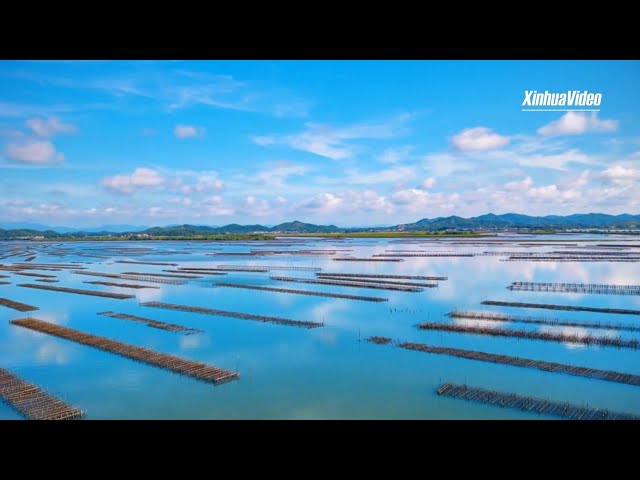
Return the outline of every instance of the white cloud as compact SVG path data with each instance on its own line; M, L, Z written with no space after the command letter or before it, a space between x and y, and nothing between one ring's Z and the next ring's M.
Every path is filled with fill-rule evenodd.
M460 199L460 195L456 193L449 194L439 193L432 193L419 189L414 188L395 191L390 198L393 204L397 206L401 211L416 212L423 212L427 209L453 214L456 206Z
M287 188L285 181L288 177L295 176L302 176L309 172L311 169L307 166L285 161L281 161L273 164L268 168L255 174L252 179L255 182L269 187L280 188Z
M298 203L295 207L303 212L319 214L332 214L336 212L359 212L364 213L369 212L392 213L393 207L387 198L372 190L366 190L364 191L349 191L338 193L323 193Z
M101 182L102 185L113 192L120 193L130 194L141 188L152 187L156 187L165 184L165 178L156 171L148 168L136 168L132 174L121 174L103 178Z
M470 161L461 154L447 153L435 153L424 156L425 166L433 176L440 178L445 178L457 173L467 172L476 168L477 164Z
M594 163L587 155L575 149L571 149L565 152L557 154L547 154L549 155L536 154L521 156L514 155L513 160L519 165L532 167L553 169L556 170L568 170L568 164L573 163L580 163L587 164Z
M178 138L184 139L189 138L198 138L203 136L205 132L205 128L196 126L188 125L177 125L174 129L174 135Z
M56 151L55 147L49 140L41 140L29 139L23 141L9 142L5 148L5 154L8 159L20 162L35 164L42 164L59 163L64 160L64 155Z
M167 200L168 203L177 204L185 206L189 206L192 205L193 201L191 198L187 197L172 197Z
M455 149L462 151L481 151L498 149L503 147L509 143L509 138L498 134L486 127L475 127L466 129L453 136L451 141Z
M437 183L436 179L432 177L427 177L429 178L426 178L422 181L421 186L422 188L427 189L432 188Z
M38 118L33 118L26 121L26 126L32 130L35 135L42 137L51 137L59 133L74 133L77 129L74 125L65 123L64 123L57 117L53 116L46 119Z
M264 199L259 199L252 195L248 195L245 199L244 205L242 205L243 213L250 216L260 216L262 217L270 215L274 213L269 202Z
M214 195L204 200L202 207L202 211L208 215L213 216L227 216L235 214L235 209L229 205L225 205L223 197L219 195Z
M401 162L407 159L410 153L413 149L413 146L406 146L398 148L389 148L383 151L377 158L378 162L389 164L393 164Z
M599 176L604 182L608 184L629 185L634 183L640 181L640 169L626 168L620 165L615 165L601 172Z
M520 191L529 189L533 184L533 179L529 176L524 179L520 181L509 182L504 185L505 190L512 191Z
M597 112L591 112L590 115L584 112L568 112L559 119L551 122L541 127L537 130L538 134L545 136L578 135L593 132L608 132L617 130L619 122L616 120L602 120L598 118Z
M406 129L406 123L414 117L410 114L402 114L384 122L367 124L359 124L343 127L332 127L327 125L312 123L305 124L306 130L298 134L284 135L253 136L252 140L256 144L262 146L285 145L293 149L307 152L335 160L341 160L352 156L358 151L358 147L349 143L350 140L379 139L388 139L404 133Z
M357 170L347 170L347 174L345 178L336 178L334 183L345 184L343 183L354 184L370 184L393 183L403 183L415 177L415 168L408 166L397 166L390 168L371 172L363 173Z
M179 188L183 194L214 192L222 190L225 186L224 182L218 177L217 173L213 173L203 173L198 176L196 182L192 184L185 185Z

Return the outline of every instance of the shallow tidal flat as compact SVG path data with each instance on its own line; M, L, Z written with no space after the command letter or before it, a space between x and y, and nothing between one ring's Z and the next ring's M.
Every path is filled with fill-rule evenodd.
M26 408L11 383L37 392L56 418L113 419L297 419L301 418L520 419L618 419L640 417L640 349L640 271L637 267L638 242L633 237L598 235L501 235L497 238L284 238L269 242L53 242L21 241L1 242L0 368L7 373L0 419L20 419L38 416ZM76 409L68 415L57 399Z

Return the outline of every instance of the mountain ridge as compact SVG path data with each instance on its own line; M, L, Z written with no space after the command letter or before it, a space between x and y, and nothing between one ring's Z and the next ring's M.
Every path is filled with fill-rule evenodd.
M187 224L148 228L123 232L92 229L64 232L58 232L44 225L45 230L27 228L15 229L0 229L0 239L42 236L46 238L65 236L76 238L94 236L120 235L129 236L191 236L221 234L275 233L341 233L369 231L387 232L392 231L421 231L543 229L559 230L578 229L615 229L636 230L640 229L640 215L623 214L613 215L592 212L572 214L565 216L556 215L538 216L510 213L497 215L492 213L466 218L454 215L446 217L424 218L412 223L400 224L388 227L338 227L334 225L317 225L296 220L275 225L271 227L257 224L245 225L234 223L217 227Z

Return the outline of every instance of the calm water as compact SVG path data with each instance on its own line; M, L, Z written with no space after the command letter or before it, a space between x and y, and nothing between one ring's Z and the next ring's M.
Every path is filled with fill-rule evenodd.
M474 419L533 419L546 417L440 397L434 393L439 382L450 381L598 407L640 415L640 387L417 352L359 341L372 335L578 365L640 374L640 351L418 330L414 325L425 320L451 322L445 314L455 308L581 320L599 320L638 324L638 316L480 306L484 299L640 309L640 297L584 294L513 292L504 288L513 281L538 281L640 285L639 263L507 262L498 256L431 258L406 258L399 263L337 262L328 257L302 255L254 257L209 256L205 253L234 252L274 248L262 245L180 242L127 242L54 244L44 249L34 243L0 243L2 256L30 244L38 263L87 262L87 270L111 272L158 272L175 267L113 263L117 260L175 262L181 267L214 267L219 264L308 266L319 267L325 272L345 272L448 276L438 287L414 293L270 281L269 274L233 272L225 276L209 276L180 285L151 284L159 289L133 290L82 283L109 279L74 274L69 270L43 273L57 275L59 282L50 285L135 294L138 299L120 300L17 287L18 283L37 283L34 278L5 273L11 285L0 285L0 297L41 307L32 317L134 344L239 371L241 380L215 386L85 346L9 324L9 320L30 315L0 306L0 365L88 412L86 419ZM554 246L522 247L515 243L495 246L374 239L312 240L280 250L351 248L338 254L364 257L390 250L422 250L450 252L521 251L551 251ZM324 322L326 326L311 330L252 321L143 307L144 301L157 301ZM216 287L217 281L383 297L390 301L379 303ZM132 314L200 329L205 333L186 335L151 328L145 325L96 315L105 310ZM21 418L8 406L0 403L0 420ZM497 327L543 330L550 327L501 323ZM273 271L273 275L313 277L313 272ZM147 249L141 254L113 252L113 248ZM25 261L26 256L13 256L0 261L6 264ZM62 248L66 253L64 257L46 254ZM570 242L579 237L550 236ZM621 332L622 337L640 336L632 332ZM606 237L582 236L597 242ZM607 334L606 330L588 330L594 334ZM129 280L112 280L116 282L143 283ZM529 238L516 236L520 243Z

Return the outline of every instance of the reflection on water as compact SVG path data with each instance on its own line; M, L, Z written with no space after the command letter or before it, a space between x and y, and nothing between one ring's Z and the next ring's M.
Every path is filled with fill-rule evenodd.
M640 387L373 345L362 341L370 335L640 374L640 352L629 349L419 330L414 326L422 321L455 323L461 325L557 332L568 335L594 335L633 338L638 333L467 319L451 319L445 314L454 309L639 325L639 316L488 307L479 304L483 299L640 309L640 297L516 291L505 289L513 281L640 284L638 263L508 262L499 256L455 257L406 257L403 262L335 262L327 255L211 256L206 253L235 252L274 248L265 245L182 242L126 242L57 244L43 249L32 244L0 243L0 253L30 245L38 253L34 263L92 262L82 264L87 270L114 273L128 271L163 273L163 269L215 267L220 264L306 266L321 267L323 272L351 272L377 274L447 276L448 280L418 293L364 289L315 284L286 284L269 279L269 273L236 272L190 280L184 285L148 284L161 288L133 290L82 283L99 278L74 274L70 268L56 273L60 286L137 295L135 300L120 300L17 287L25 279L8 272L10 285L0 286L1 297L41 307L28 315L0 306L0 365L89 412L86 418L538 418L532 414L438 397L434 388L444 380L518 393L640 414ZM241 380L216 387L85 346L11 325L8 321L25 315L137 345L240 371ZM554 246L541 247L468 245L443 241L442 245L381 239L310 240L278 250L321 249L348 249L337 256L369 257L390 250L418 250L480 253L490 250L521 251L550 251ZM309 330L267 323L145 307L139 303L157 301L325 323L323 327ZM213 286L218 281L370 296L384 296L390 301L377 303ZM104 311L126 313L203 330L202 334L186 335L150 328L144 324L96 315ZM179 263L178 267L113 263L117 259ZM276 271L277 275L313 278L313 271ZM0 405L0 419L19 418L7 405ZM4 264L23 262L25 256L3 258Z

